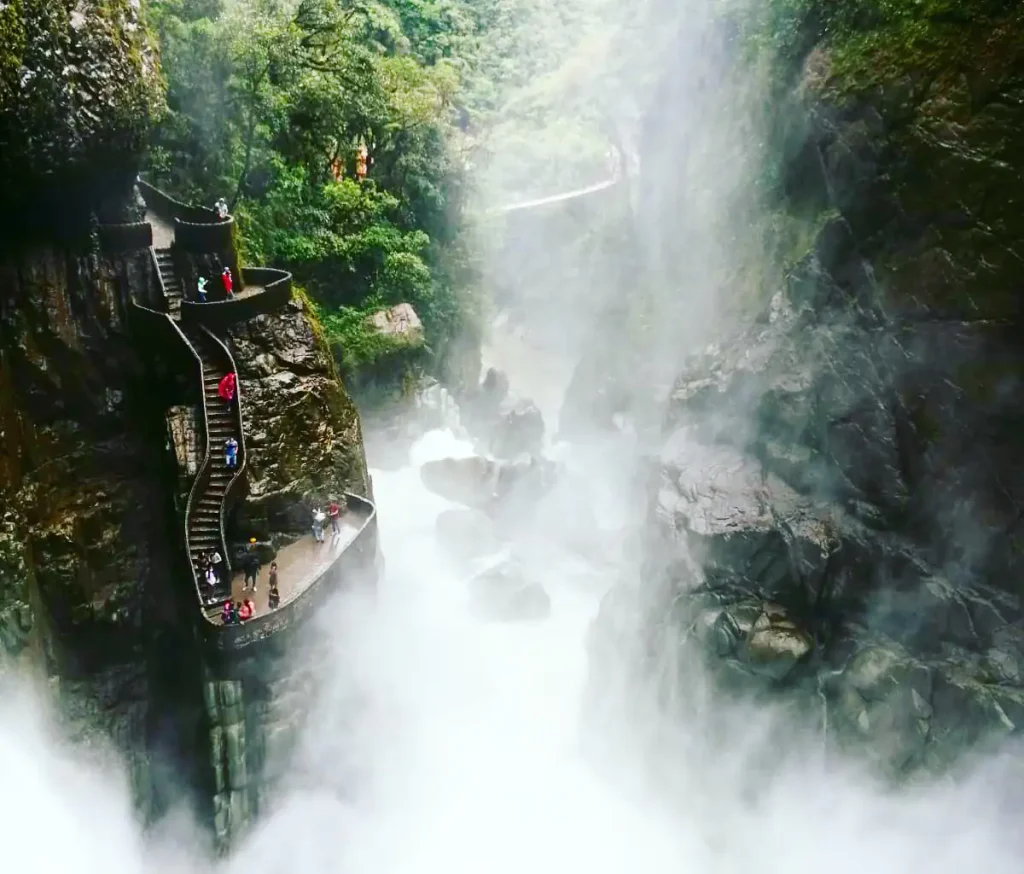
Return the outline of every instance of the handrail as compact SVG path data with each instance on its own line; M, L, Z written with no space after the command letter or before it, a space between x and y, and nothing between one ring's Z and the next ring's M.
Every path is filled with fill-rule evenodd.
M216 211L210 208L188 204L176 199L139 177L137 183L143 198L149 208L158 214L163 213L163 218L180 219L195 223L216 223L222 221Z
M279 310L288 304L291 298L292 276L289 272L268 268L243 268L242 273L246 289L241 293L230 298L218 300L209 300L203 303L183 299L181 306L181 320L187 324L201 324L215 330L223 330L234 323ZM252 289L267 278L272 279L257 292Z
M242 400L241 381L237 375L237 366L227 345L205 326L200 326L200 330L222 350L230 365L230 372L236 373L234 410L238 435L238 461L236 469L226 488L219 509L219 530L225 567L230 579L232 570L225 532L225 520L229 500L236 485L247 480L242 479L246 472L247 456L244 433L244 423L242 415Z
M273 290L283 283L290 282L293 278L291 273L284 269L265 267L242 267L241 272L244 285L255 285L260 286L266 291Z
M218 218L214 221L195 222L177 218L173 220L175 244L186 251L195 252L204 252L225 251L233 249L234 242L233 235L234 219L230 215L223 219Z
M375 550L375 541L368 541L365 535L376 527L376 508L373 502L364 497L350 493L345 493L349 502L364 508L366 514L354 537L315 578L272 611L236 625L224 625L203 611L205 622L205 636L208 643L221 652L237 651L267 638L303 620L307 611L313 610L322 595L324 581L332 577L341 580L340 571L342 563L352 559L353 555L360 556L367 545Z
M155 248L151 244L149 251L151 264L156 280L158 294L158 298L161 308L160 312L167 315L169 308L167 298L166 289L160 269L160 267Z
M192 558L190 536L190 525L195 501L205 490L210 478L212 458L208 421L208 414L204 384L202 359L186 335L175 320L168 316L181 340L192 355L197 368L202 418L202 427L205 449L202 463L198 469L186 502L184 521L186 555L196 591L199 608L203 607L202 588ZM221 556L225 561L227 556Z

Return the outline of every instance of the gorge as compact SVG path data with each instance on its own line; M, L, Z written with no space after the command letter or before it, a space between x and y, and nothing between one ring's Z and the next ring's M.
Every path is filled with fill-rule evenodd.
M535 197L502 218L487 256L494 309L470 380L416 381L402 410L356 410L323 301L293 287L291 262L255 269L233 224L137 180L157 58L134 41L140 6L83 7L65 18L13 3L3 8L48 24L18 48L17 70L35 63L49 90L13 89L4 57L3 150L6 216L0 267L0 758L0 832L8 859L23 869L418 871L425 869L731 871L760 867L1007 872L1019 867L1021 681L1022 375L1019 196L1023 17L1013 4L976 0L965 17L938 0L904 12L876 3L770 2L767 25L745 7L725 15L697 2L642 5L637 26L651 42L635 151L614 184L566 184L579 198ZM310 547L310 511L345 493L364 540L302 607L224 629L189 568L190 542L219 545L232 562L252 537L266 558ZM239 430L245 489L212 464L203 423ZM237 300L194 302L195 279L225 264L236 278ZM211 385L233 367L240 403L221 415ZM47 59L47 33L77 60L57 71ZM111 15L127 53L81 34L110 34Z

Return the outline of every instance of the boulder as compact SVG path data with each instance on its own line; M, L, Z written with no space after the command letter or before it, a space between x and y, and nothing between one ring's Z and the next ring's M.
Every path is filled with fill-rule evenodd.
M472 456L463 458L448 458L425 462L420 469L420 476L423 483L430 491L446 499L472 508L485 509L491 506L497 498L498 478L501 467L499 463L481 456Z
M542 619L550 614L550 598L543 586L526 578L521 567L512 560L489 569L472 578L469 583L471 602L474 611L485 618L504 621L520 621Z
M542 448L545 429L543 417L540 411L532 401L509 399L498 408L496 420L490 428L490 450L498 457L511 458L524 454L534 455L539 454Z
M744 599L734 603L723 603L698 610L693 626L698 638L715 657L734 659L746 671L756 677L772 681L782 680L791 672L795 665L809 655L815 647L812 636L791 619L786 610L780 605L755 599Z
M421 321L412 306L407 303L402 303L375 313L370 317L370 322L374 330L380 335L400 340L409 344L420 344L423 339L423 327Z
M520 508L523 502L533 501L552 486L557 470L553 463L532 458L515 461L497 461L480 456L440 459L425 463L420 469L421 480L429 490L451 501L476 509L493 513Z

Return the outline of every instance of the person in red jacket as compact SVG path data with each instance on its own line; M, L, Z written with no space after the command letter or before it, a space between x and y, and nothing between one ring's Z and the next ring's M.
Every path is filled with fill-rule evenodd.
M235 398L236 390L236 377L233 372L229 372L222 378L218 384L218 396L230 407Z
M222 282L225 292L227 298L231 298L233 295L233 282L231 273L229 267L224 267L221 276Z

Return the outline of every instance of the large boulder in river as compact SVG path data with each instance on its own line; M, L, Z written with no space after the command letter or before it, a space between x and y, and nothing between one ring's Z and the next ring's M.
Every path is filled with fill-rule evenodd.
M539 454L542 448L545 429L544 420L540 410L532 401L521 399L510 399L501 405L490 431L490 449L497 457L512 458L523 454L534 455Z
M555 465L542 459L529 458L513 462L497 461L480 456L470 456L462 458L448 458L427 462L420 469L421 480L429 490L449 500L471 508L493 512L514 509L534 500L550 488L555 476Z
M470 580L469 585L472 606L475 611L486 618L507 621L533 620L546 618L550 613L551 605L549 595L539 583L529 581L518 563L510 561L484 571Z

